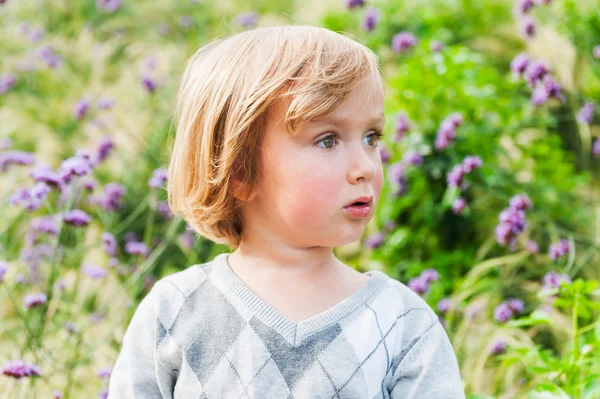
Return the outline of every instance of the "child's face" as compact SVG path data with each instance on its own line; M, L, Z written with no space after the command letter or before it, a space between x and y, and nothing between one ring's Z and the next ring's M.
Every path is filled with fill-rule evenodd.
M358 241L378 205L382 186L382 165L375 132L383 130L384 124L384 95L380 79L375 80L369 77L353 90L343 104L329 117L321 121L312 121L300 127L293 137L287 135L284 123L285 105L278 102L269 116L260 159L261 167L255 195L243 208L244 235L258 233L294 246L306 246L335 247ZM343 208L361 196L373 196L371 207L366 217L355 217ZM331 133L335 133L336 137L325 138ZM333 119L341 120L337 125Z

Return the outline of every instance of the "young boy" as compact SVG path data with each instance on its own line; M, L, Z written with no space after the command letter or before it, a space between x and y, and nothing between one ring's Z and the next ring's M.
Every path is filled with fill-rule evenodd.
M329 30L305 25L254 29L212 43L199 49L187 62L177 101L177 130L169 169L168 192L172 212L181 215L200 235L236 250L159 280L139 306L127 330L109 384L109 398L345 398L465 398L456 358L444 329L428 304L404 285L380 271L359 272L339 261L332 249L359 240L378 206L383 180L378 140L384 127L384 93L377 56L365 46Z

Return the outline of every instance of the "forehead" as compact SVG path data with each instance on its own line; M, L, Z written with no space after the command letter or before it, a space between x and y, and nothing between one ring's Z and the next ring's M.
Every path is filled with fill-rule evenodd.
M344 102L335 110L331 114L319 119L308 122L311 123L319 123L325 121L336 124L343 125L354 121L368 124L381 122L385 123L384 110L384 93L383 86L380 79L365 78L361 81L348 95Z

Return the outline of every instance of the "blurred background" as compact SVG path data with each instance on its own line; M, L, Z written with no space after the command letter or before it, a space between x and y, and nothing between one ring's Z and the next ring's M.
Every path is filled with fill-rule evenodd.
M4 398L59 398L106 397L108 381L125 330L137 306L157 279L212 258L228 248L202 239L168 209L164 186L172 136L175 95L185 61L203 43L253 27L288 24L315 24L349 35L378 53L385 79L387 127L380 149L386 178L379 209L360 242L336 249L339 258L361 271L380 269L420 294L438 313L457 354L468 398L600 398L600 264L600 199L599 195L600 117L600 4L595 0L377 0L280 1L0 0L0 368L0 396Z

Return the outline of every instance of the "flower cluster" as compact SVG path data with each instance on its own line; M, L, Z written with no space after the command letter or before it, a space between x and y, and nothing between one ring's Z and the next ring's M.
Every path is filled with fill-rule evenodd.
M550 271L543 277L542 282L544 290L551 290L559 287L563 281L568 283L572 282L568 275L560 273L560 274L553 271Z
M562 238L559 242L551 244L549 247L549 255L552 260L556 260L560 257L567 255L569 252L570 248L568 240Z
M446 117L442 122L438 130L434 145L437 151L447 148L452 142L456 136L456 128L460 126L463 122L463 118L461 114L457 112L458 113L453 113Z
M581 108L578 112L576 116L576 120L581 123L588 124L592 123L594 112L594 104L590 102L586 102Z
M524 302L519 299L511 298L504 301L497 306L494 310L494 318L497 322L501 323L505 323L508 321L516 314L523 312L524 306Z
M412 290L418 294L422 294L426 293L429 289L431 283L438 280L439 276L438 272L434 269L430 268L425 270L418 276L412 279L408 283L408 287Z
M558 82L551 76L551 70L548 65L541 61L531 60L525 53L519 53L511 62L511 69L514 76L518 78L523 78L532 91L531 101L536 107L545 103L551 98L555 98L562 103L566 103L566 99L562 92L562 88Z
M464 178L474 170L480 168L483 164L481 158L477 156L468 156L464 158L462 163L455 165L452 169L447 175L447 184L451 187L462 189L466 189L466 182Z
M392 50L397 53L404 52L412 48L418 44L418 40L412 33L408 32L401 32L393 36L392 41Z
M496 240L501 245L506 246L508 245L514 251L517 236L524 231L527 225L525 218L525 211L532 206L531 200L529 198L526 194L515 195L510 201L509 207L502 211L499 216L499 224L495 230Z
M41 376L41 371L39 367L31 363L28 363L19 359L14 360L10 360L5 363L2 368L2 374L8 376L18 379L25 377L37 376Z
M535 6L543 4L549 5L552 0L517 0L515 4L514 11L514 16L518 19L520 30L520 34L526 39L530 38L535 36L536 30L536 25L534 19L528 15L533 10Z

